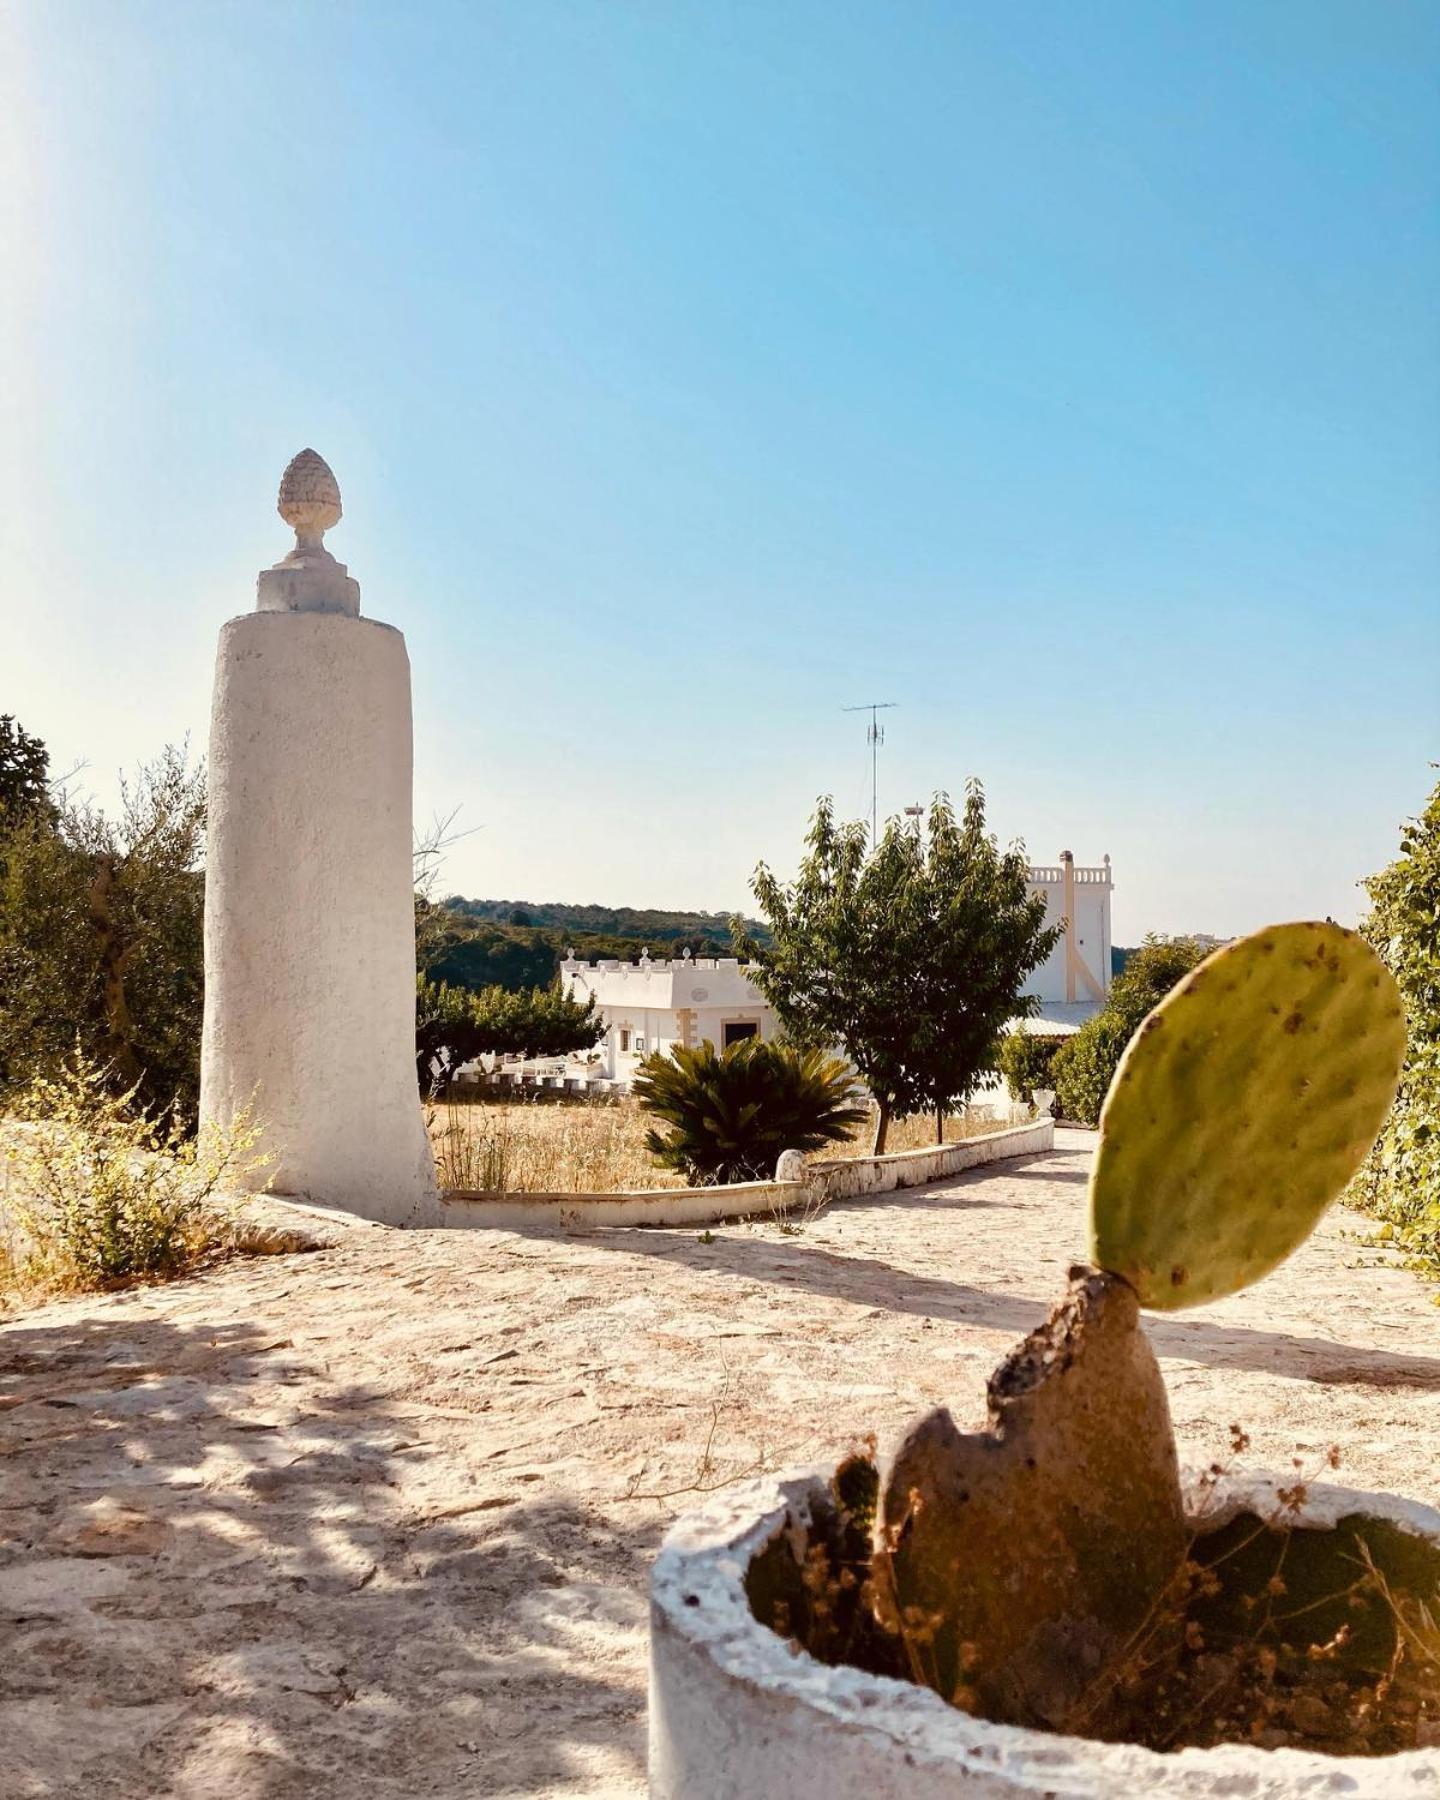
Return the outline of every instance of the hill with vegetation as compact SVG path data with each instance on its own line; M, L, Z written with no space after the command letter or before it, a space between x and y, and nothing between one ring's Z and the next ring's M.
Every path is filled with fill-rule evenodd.
M551 929L585 936L617 938L646 943L674 943L694 949L697 943L713 946L716 952L726 954L731 948L730 914L722 912L691 912L551 902L469 899L457 895L445 900L446 908L476 920L525 928ZM758 922L746 921L748 930L764 938L766 928Z
M716 912L682 912L567 903L472 899L456 895L428 907L420 922L420 967L427 978L474 990L497 985L513 991L547 985L556 978L565 949L572 949L581 960L635 960L645 951L658 958L677 957L687 949L695 956L733 956L729 915ZM747 921L747 929L763 943L768 935L762 925Z

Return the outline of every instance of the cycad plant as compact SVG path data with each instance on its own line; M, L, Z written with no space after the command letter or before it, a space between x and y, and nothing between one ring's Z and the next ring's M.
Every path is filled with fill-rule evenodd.
M846 1062L820 1051L803 1051L750 1037L717 1052L712 1042L654 1053L641 1064L632 1089L642 1108L665 1123L647 1131L646 1147L662 1166L680 1172L691 1186L767 1179L784 1149L811 1151L848 1136L869 1118L863 1092Z

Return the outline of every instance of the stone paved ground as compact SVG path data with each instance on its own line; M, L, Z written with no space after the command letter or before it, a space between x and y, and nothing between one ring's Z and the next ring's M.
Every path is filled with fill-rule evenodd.
M985 1375L1005 1346L1040 1318L1080 1245L1089 1135L1074 1133L1045 1156L833 1211L790 1236L771 1226L696 1232L356 1234L353 1244L315 1254L243 1261L172 1287L48 1306L0 1330L0 1764L5 1795L227 1800L637 1794L643 1791L646 1567L666 1523L704 1486L766 1467L831 1456L853 1435L941 1399L978 1423ZM1237 1419L1254 1433L1253 1461L1280 1465L1340 1443L1349 1479L1436 1499L1440 1444L1440 1314L1418 1281L1359 1252L1340 1215L1280 1274L1239 1299L1152 1326L1188 1458L1210 1460Z

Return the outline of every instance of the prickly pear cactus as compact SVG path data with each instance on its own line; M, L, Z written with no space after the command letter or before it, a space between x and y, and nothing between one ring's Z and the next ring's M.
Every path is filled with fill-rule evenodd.
M1222 948L1200 965L1152 1012L1126 1050L1107 1096L1090 1184L1090 1254L1095 1265L1125 1277L1146 1307L1168 1310L1200 1304L1239 1290L1265 1274L1299 1246L1363 1161L1393 1102L1405 1048L1404 1012L1396 983L1373 951L1358 935L1330 922L1276 925Z

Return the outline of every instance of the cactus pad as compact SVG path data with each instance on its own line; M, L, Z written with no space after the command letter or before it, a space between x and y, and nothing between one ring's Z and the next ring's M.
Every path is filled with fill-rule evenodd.
M1090 1255L1098 1266L1125 1277L1146 1307L1169 1310L1200 1304L1240 1290L1274 1268L1301 1244L1362 1163L1392 1104L1405 1051L1405 1025L1399 989L1373 950L1356 934L1332 923L1276 925L1224 947L1192 971L1148 1017L1125 1052L1106 1098L1090 1188Z

